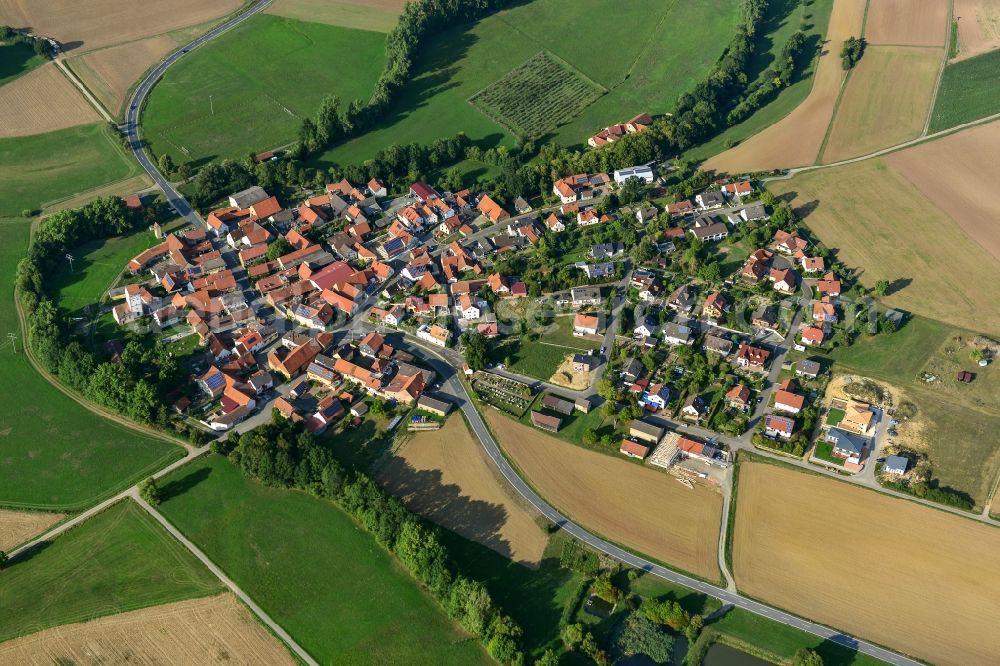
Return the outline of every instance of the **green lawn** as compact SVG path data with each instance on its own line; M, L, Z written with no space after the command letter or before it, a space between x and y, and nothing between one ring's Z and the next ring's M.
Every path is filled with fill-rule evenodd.
M761 31L763 42L761 51L753 60L750 73L755 78L772 64L794 32L804 29L809 47L818 50L822 39L827 30L834 0L818 0L808 3L797 0L773 0L768 3L766 22ZM702 160L721 152L729 146L744 140L780 120L806 99L811 89L815 64L814 59L803 70L792 84L785 88L771 101L745 120L721 133L707 142L688 151L684 158Z
M504 355L497 357L500 362L507 360L511 361L507 369L512 372L548 381L568 355L575 351L565 347L533 342L526 345L522 344L519 339L513 339L498 350Z
M1000 94L996 86L996 74L1000 66L1000 51L992 51L987 53L947 65L944 70L937 95L929 128L929 132L936 132L1000 112Z
M821 441L816 443L813 455L819 459L839 466L843 466L844 460L833 455L833 444Z
M897 383L909 383L915 379L931 357L954 329L938 321L914 315L901 329L889 335L861 336L850 347L835 347L828 356L835 362L835 369L848 368L857 372Z
M124 500L60 536L27 558L13 562L2 574L3 583L0 587L0 641L60 625L221 592L224 586L213 575L133 501Z
M114 237L90 242L71 251L74 260L71 269L68 260L50 272L48 280L52 294L57 294L60 307L68 313L75 313L87 305L97 304L132 257L160 242L150 230L142 229L123 237Z
M333 504L296 491L268 488L246 479L229 461L214 455L184 467L160 485L166 498L161 507L164 514L208 555L269 614L321 663L382 663L486 664L491 662L476 640L464 634L376 541Z
M0 422L0 468L4 482L0 484L0 505L20 506L77 511L127 487L139 479L183 455L181 447L150 438L98 417L66 396L37 374L23 353L23 339L17 338L18 354L8 344L0 348L0 400L5 406L4 418ZM19 325L13 299L13 280L16 263L27 247L30 221L15 219L0 222L0 333L19 332Z
M144 135L156 156L168 152L175 162L194 161L199 164L217 158L238 158L246 155L294 142L302 118L313 117L324 94L338 94L344 106L355 98L367 101L384 62L384 34L269 15L258 15L188 56L170 69L152 93L143 114Z
M572 335L574 316L559 316L553 318L551 322L541 334L540 341L584 351L599 349L601 343Z
M845 410L836 408L829 410L826 419L826 424L830 426L835 426L841 422L845 415Z
M0 86L5 84L25 74L46 62L47 58L36 54L32 48L24 44L18 43L0 44Z
M0 216L20 215L24 210L37 210L44 203L68 197L100 186L136 175L140 169L111 135L105 124L80 126L32 136L0 139Z
M601 0L579 0L568 13L564 0L535 0L511 6L472 25L459 26L439 34L421 50L412 82L401 90L387 116L370 132L329 151L315 160L317 164L362 162L389 144L424 143L462 131L475 141L488 145L513 143L506 131L473 107L467 98L498 80L544 48L610 91L553 134L558 142L582 145L590 135L611 123L625 121L640 112L662 113L671 109L678 96L703 77L727 45L737 23L738 3L734 0L707 0L697 3L669 0L652 5Z

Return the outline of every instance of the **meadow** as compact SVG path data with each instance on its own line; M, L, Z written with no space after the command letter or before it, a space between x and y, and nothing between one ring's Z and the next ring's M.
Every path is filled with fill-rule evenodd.
M580 0L569 13L561 0L535 0L509 7L472 25L459 26L434 36L422 50L411 83L402 89L386 117L372 130L317 157L315 164L360 163L388 144L424 143L462 131L481 145L512 144L513 139L503 127L482 114L468 102L468 98L505 75L544 48L610 91L561 128L551 137L563 144L580 145L605 125L625 121L641 112L662 113L670 109L679 95L701 79L720 56L737 23L738 3L733 0L688 3L675 0L649 5L598 0ZM615 46L611 48L594 48L597 43ZM594 20L602 16L614 16L613 20Z
M19 43L0 44L0 86L5 84L25 74L46 62L46 58L35 54L34 50L27 45Z
M81 126L32 136L0 139L0 180L3 184L4 197L0 197L0 216L20 215L24 210L36 210L46 203L136 175L140 169L125 153L119 143L113 139L105 125L101 123Z
M1000 656L1000 646L981 637L991 635L1000 617L994 593L1000 583L1000 573L993 564L1000 541L1000 529L834 480L772 464L745 462L741 464L733 545L733 573L741 592L796 613L937 664L994 663Z
M190 598L211 595L223 590L221 583L180 544L167 534L147 513L131 500L123 500L58 537L26 557L12 561L3 573L3 584L0 588L0 641L56 626Z
M995 85L995 77L1000 65L1000 51L992 51L987 53L949 64L945 67L936 99L929 129L932 133L998 113L1000 113L1000 94Z
M53 510L78 510L127 487L139 479L183 455L181 448L105 420L84 408L41 377L30 364L23 352L24 340L18 335L16 354L9 343L0 347L0 365L4 380L0 384L0 399L8 407L0 433L0 453L6 481L0 487L0 506L35 507ZM0 222L0 332L20 332L13 296L13 282L16 263L27 248L30 220L15 219Z
M244 478L236 467L223 458L213 455L180 469L160 484L164 497L161 512L228 574L231 578L321 663L400 663L483 664L492 663L476 640L463 633L375 540L333 504L296 491L269 488Z
M326 93L338 95L344 106L355 98L367 100L384 63L384 34L292 19L267 14L256 16L190 54L169 70L150 95L143 113L143 133L155 155L169 154L176 163L191 161L200 164L219 158L241 158L248 154L287 145L295 140L302 118L313 117Z

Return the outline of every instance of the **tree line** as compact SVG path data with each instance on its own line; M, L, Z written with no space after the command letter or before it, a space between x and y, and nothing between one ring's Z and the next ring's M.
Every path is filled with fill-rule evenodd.
M245 475L269 486L304 490L316 497L330 499L349 514L385 548L394 554L415 579L431 593L446 612L483 643L490 655L502 664L524 664L524 654L521 646L522 628L498 608L483 583L468 578L458 572L439 536L439 531L408 511L401 501L388 493L363 473L346 471L322 444L300 424L294 424L273 410L272 422L239 435L234 432L223 443L213 442L213 450L226 455Z
M49 292L47 277L65 262L65 254L85 242L127 234L147 219L143 213L129 209L119 197L110 196L97 199L79 209L60 211L44 219L39 225L26 256L19 261L16 271L16 288L27 317L29 333L28 343L38 361L49 371L90 400L138 422L166 426L171 422L165 404L166 396L185 380L185 373L176 360L162 344L151 345L141 338L131 338L125 342L117 363L102 360L70 335L69 322L55 300L58 295ZM146 207L154 216L157 206ZM202 439L199 432L192 435L196 441Z
M0 41L9 44L23 44L30 47L38 56L48 57L50 51L48 42L43 38L37 37L14 30L12 27L5 25L0 25Z

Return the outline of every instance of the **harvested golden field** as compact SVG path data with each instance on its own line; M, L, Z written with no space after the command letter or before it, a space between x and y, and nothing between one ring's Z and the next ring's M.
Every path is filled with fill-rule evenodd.
M232 594L227 593L212 597L183 601L101 618L92 621L56 627L0 644L0 663L46 666L53 664L180 664L207 663L250 664L296 664L284 645L266 630Z
M3 121L0 125L0 138L18 137L47 132L102 120L97 113L54 63L49 62L16 79L0 88L0 117Z
M996 565L1000 546L1000 529L823 477L763 463L741 463L733 545L734 575L740 591L798 614L940 665L996 664L1000 658L1000 642L993 640L1000 617L1000 568Z
M954 17L958 25L958 56L956 60L974 56L993 50L1000 47L1000 0L954 0Z
M38 535L65 517L63 514L42 512L19 511L0 509L0 551L8 551Z
M1000 262L1000 226L997 222L996 206L989 193L1000 179L1000 123L995 122L959 132L946 137L892 154L885 159L929 200L948 213L971 239L977 243L996 260ZM986 332L1000 330L994 327Z
M119 44L212 20L227 15L241 6L243 0L159 0L155 2L137 2L125 0L92 0L86 3L75 0L0 0L0 23L17 27L30 26L35 32L54 38L62 43L64 51L72 55L115 44Z
M68 60L68 64L111 115L117 115L121 110L130 87L149 68L177 47L175 40L165 34L94 51Z
M851 36L860 34L866 6L865 0L835 0L824 45L818 62L812 88L807 99L783 119L731 149L709 159L702 167L722 172L735 173L809 165L815 163L825 135L830 124L836 102L844 77L844 73L838 53L844 40Z
M943 53L941 48L879 46L870 46L851 75L841 98L822 159L825 164L866 154L918 137L923 130L932 101L933 92Z
M296 19L325 23L351 28L383 32L388 32L394 27L406 0L277 0L265 12Z
M440 431L419 432L406 441L379 472L378 477L390 492L402 498L410 509L445 527L482 544L517 562L534 567L540 563L548 540L545 532L535 521L535 512L514 493L487 458L460 415L454 413Z
M785 195L804 218L805 222L828 247L837 249L839 260L861 269L861 282L870 288L883 278L891 283L889 295L883 299L886 304L920 314L964 328L988 333L1000 330L1000 305L993 299L983 297L983 285L1000 284L1000 263L969 237L951 217L929 200L881 157L852 164L800 174L791 179L771 182L768 187L777 195Z
M57 211L81 207L97 198L107 196L125 196L143 191L152 186L152 180L143 172L143 174L115 182L64 198L44 203L42 207L42 215L48 215Z
M722 495L715 489L700 483L690 490L668 475L619 458L611 457L564 442L488 409L484 415L503 449L531 485L544 497L574 521L604 537L651 557L713 581L719 580L717 549L721 519Z
M874 0L870 3L865 30L865 38L871 44L908 45L913 46L943 46L948 28L948 2L941 0Z

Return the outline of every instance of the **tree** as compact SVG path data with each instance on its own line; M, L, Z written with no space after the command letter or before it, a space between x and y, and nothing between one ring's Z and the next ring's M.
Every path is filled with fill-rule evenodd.
M594 582L592 586L592 593L611 604L617 604L623 597L622 591L614 585L610 578L610 574L605 573L598 577Z
M558 654L550 648L547 648L541 657L534 662L534 666L559 666L560 658Z
M795 654L793 658L793 666L823 666L824 662L822 658L818 653L811 649L805 648L800 648Z
M274 261L294 250L294 246L283 236L279 236L276 240L269 245L266 254L268 261Z
M0 569L4 569L9 559L8 554L4 551L0 549Z
M862 57L866 43L864 39L852 36L845 41L840 52L840 56L842 60L842 66L845 71L853 68Z
M567 624L563 629L561 635L563 642L568 650L575 650L582 643L584 636L582 623Z
M693 643L699 635L703 627L704 623L703 615L696 614L691 617L688 626L684 628L684 634L689 643Z
M478 333L471 333L466 336L463 345L463 351L465 360L471 369L476 371L485 369L487 365L488 355L486 340L485 336Z
M381 417L385 415L386 411L386 406L384 400L377 398L371 403L370 410L373 416Z
M159 490L154 479L150 477L138 483L138 488L141 498L146 502L152 506L157 506L160 502L160 497Z
M674 641L673 637L664 631L655 623L641 613L631 613L626 619L622 630L615 640L614 651L623 656L630 656L640 654L646 655L656 663L669 663L671 659Z
M875 293L880 297L885 296L888 290L890 285L889 281L885 280L880 280L876 282L875 289Z
M169 154L165 153L159 157L158 162L159 169L166 175L169 176L174 172L175 166L173 161Z

